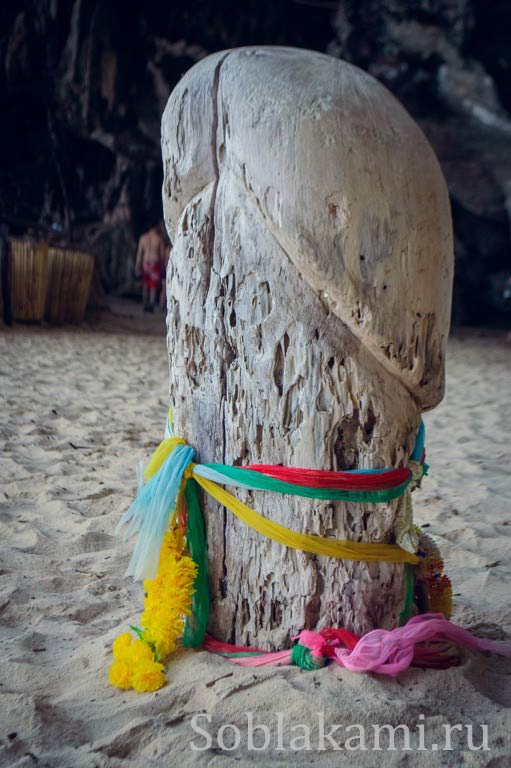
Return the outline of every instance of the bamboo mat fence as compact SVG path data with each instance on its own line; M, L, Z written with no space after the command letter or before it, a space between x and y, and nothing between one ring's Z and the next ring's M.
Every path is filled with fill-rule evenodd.
M33 322L40 322L44 319L51 323L81 323L84 319L91 286L94 267L94 258L92 254L77 249L49 247L47 243L12 239L9 243L9 293L13 320Z

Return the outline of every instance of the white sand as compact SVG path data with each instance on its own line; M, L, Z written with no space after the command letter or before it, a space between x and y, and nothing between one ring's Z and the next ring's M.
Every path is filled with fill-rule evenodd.
M511 662L500 659L467 654L463 666L446 671L409 670L396 680L354 674L333 665L314 673L291 668L245 671L204 652L181 652L169 666L170 684L155 694L116 691L107 684L111 640L140 616L141 588L123 579L129 548L113 537L114 526L134 495L136 461L147 456L160 438L167 403L165 337L90 331L18 329L0 332L0 429L4 449L0 455L0 560L2 577L0 599L0 764L22 766L174 766L289 766L469 765L498 768L511 765ZM427 523L441 546L456 595L455 621L496 639L511 631L511 491L509 477L511 351L502 337L474 335L451 340L446 400L426 419L430 476L414 497L417 520ZM354 722L366 726L367 746L374 744L371 724L409 724L416 744L418 723L425 723L426 745L445 742L443 723L489 724L489 752L472 753L453 736L454 751L398 752L318 752L318 712L323 712L326 724L339 724L338 741L343 743L343 728ZM238 750L223 753L215 744L206 752L192 752L191 741L202 747L206 740L192 731L190 719L198 712L210 713L213 723L199 722L214 734L223 723L236 723L246 735L246 711L252 711L255 722L276 726L276 712L284 713L283 751L279 751L274 731L269 751L249 753L245 734ZM290 752L291 726L298 723L311 725L311 751ZM474 743L480 744L481 732L474 728Z

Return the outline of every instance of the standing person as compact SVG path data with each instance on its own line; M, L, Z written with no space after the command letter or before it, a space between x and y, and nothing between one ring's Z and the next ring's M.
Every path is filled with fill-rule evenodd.
M138 247L135 267L135 271L142 275L142 294L143 298L144 312L153 312L161 285L161 279L165 257L166 243L161 231L160 225L156 224L147 232L140 237Z

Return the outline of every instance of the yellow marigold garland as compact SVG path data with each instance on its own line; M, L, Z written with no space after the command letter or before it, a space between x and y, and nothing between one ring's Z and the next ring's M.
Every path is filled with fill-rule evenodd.
M134 639L128 631L117 637L112 648L114 659L109 671L109 680L111 684L122 689L134 689L138 691L153 691L162 687L166 680L164 664L160 663L176 649L178 639L183 633L185 617L190 614L197 568L193 560L183 553L185 544L181 526L173 525L170 531L165 534L156 579L144 581L145 596L143 612L141 618L141 628L131 627L139 637Z

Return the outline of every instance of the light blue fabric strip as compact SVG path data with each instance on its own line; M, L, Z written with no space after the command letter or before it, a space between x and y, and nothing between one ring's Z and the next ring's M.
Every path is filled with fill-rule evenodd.
M236 481L213 469L204 465L196 465L194 468L193 473L199 476L212 481L218 484L244 488L248 490L260 490L260 488L247 483Z
M351 474L379 474L385 472L392 471L392 468L375 468L371 469L367 469L347 470L342 471Z
M171 513L175 510L177 497L184 471L195 455L192 447L178 445L165 461L158 472L141 487L134 502L119 523L117 530L127 524L126 535L128 537L138 532L138 536L127 572L136 579L152 579L156 576L163 539L168 526Z

